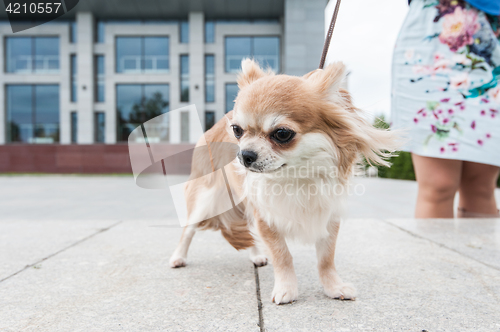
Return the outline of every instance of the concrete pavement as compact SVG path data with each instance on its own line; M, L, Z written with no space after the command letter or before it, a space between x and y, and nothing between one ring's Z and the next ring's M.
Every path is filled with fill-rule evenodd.
M365 189L364 194L350 196L349 217L342 225L336 255L337 268L343 280L354 284L358 290L357 301L335 301L323 295L316 270L316 257L313 247L290 243L299 282L299 300L293 304L277 306L270 302L273 283L272 265L255 269L244 252L236 252L218 232L197 232L191 247L186 268L170 269L167 260L177 244L181 231L177 224L167 192L139 189L129 177L74 177L70 176L2 177L0 182L0 331L330 331L500 331L500 220L411 220L416 188L413 182L376 179L357 179ZM262 305L260 310L258 292Z

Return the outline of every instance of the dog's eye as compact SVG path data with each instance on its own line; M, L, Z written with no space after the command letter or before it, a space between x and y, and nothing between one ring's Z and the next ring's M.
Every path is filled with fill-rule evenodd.
M284 128L276 130L271 137L277 141L277 142L282 143L286 143L290 141L295 135L295 132L291 131L293 130L283 129Z
M242 128L236 125L233 125L232 128L233 128L233 132L235 136L237 139L241 138L242 134L243 136L243 132L244 132Z

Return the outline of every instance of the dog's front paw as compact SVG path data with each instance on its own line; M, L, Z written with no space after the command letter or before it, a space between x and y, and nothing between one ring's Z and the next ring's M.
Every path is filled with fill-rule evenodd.
M352 284L344 283L336 283L338 284L333 284L323 288L326 295L330 297L335 299L346 300L355 300L356 294L356 290Z
M276 282L272 294L272 301L276 304L283 304L290 303L297 300L298 296L298 289L297 284L291 283L282 283Z
M174 255L170 258L170 259L169 263L171 268L175 268L182 267L186 266L186 260L185 258Z

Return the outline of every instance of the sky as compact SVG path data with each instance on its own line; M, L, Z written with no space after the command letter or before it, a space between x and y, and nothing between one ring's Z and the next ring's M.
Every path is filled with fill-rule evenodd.
M393 49L400 29L408 10L408 0L342 0L326 63L341 61L345 63L350 73L348 79L348 88L353 97L356 106L375 116L383 114L389 118L390 112L391 66ZM328 29L336 1L330 0L325 11L325 31Z

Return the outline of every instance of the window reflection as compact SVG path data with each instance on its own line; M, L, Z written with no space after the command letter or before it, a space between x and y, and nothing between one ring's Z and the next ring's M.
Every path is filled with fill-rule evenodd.
M77 43L77 31L78 33L77 26L78 28L77 23L76 21L72 21L70 24L70 43Z
M215 124L215 112L211 111L206 111L205 114L205 131L211 129Z
M6 37L6 71L10 73L58 73L60 64L59 61L59 37Z
M169 41L168 37L143 37L144 45L144 72L164 72L168 71L169 67Z
M214 21L206 21L205 24L205 43L214 43L215 41L215 25Z
M189 43L189 22L187 21L181 21L180 24L180 43Z
M189 56L187 55L181 55L180 58L180 78L181 92L180 101L183 102L189 102Z
M189 142L190 136L189 116L189 112L181 112L181 142Z
M7 141L12 142L37 143L52 143L59 142L59 85L8 85L6 90L7 94Z
M95 112L94 117L94 141L97 143L104 143L105 141L105 113L103 112Z
M205 58L205 101L208 102L214 102L215 100L215 68L214 55L206 55Z
M251 37L226 37L225 45L226 55L225 61L226 65L226 72L234 72L240 70L241 62L244 58L252 56L251 43Z
M76 111L72 111L74 112L71 112L71 143L75 143L77 142L78 128L78 115Z
M234 104L234 100L235 100L238 93L238 87L236 83L232 83L230 84L226 84L226 107L225 112L227 113L233 110Z
M98 55L96 56L95 57L95 82L96 80L95 87L96 91L95 92L95 101L98 102L104 102L105 100L105 56L103 55Z
M77 100L77 86L78 88L77 79L77 55L71 55L70 57L70 61L71 81L71 92L70 101L72 102L76 102Z
M56 85L34 85L34 97L35 101L34 105L35 119L35 138L33 143L50 143L59 142L59 87Z
M253 58L264 68L269 68L278 73L280 69L280 41L279 37L226 37L225 42L225 68L226 72L235 72L240 70L241 62L244 58Z
M116 71L119 73L144 73L167 72L169 68L169 37L116 37Z
M149 120L169 111L169 86L166 84L121 84L116 86L117 100L117 141L127 141L130 133L137 127ZM168 123L163 123L156 128L148 129L148 138L151 142L168 140L169 134L168 129ZM165 117L166 121L168 121L168 117Z

